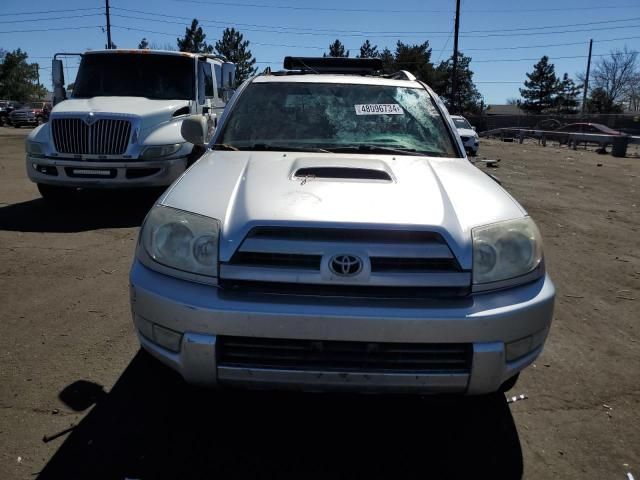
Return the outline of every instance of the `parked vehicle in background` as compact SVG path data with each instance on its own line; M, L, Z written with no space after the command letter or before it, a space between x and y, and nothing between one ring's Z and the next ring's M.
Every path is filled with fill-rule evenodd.
M12 111L9 116L10 118L11 125L17 128L24 126L36 126L48 121L52 106L50 102L42 101L35 102L31 102L19 108Z
M594 134L617 135L625 135L621 132L610 128L605 125L596 123L583 123L579 122L565 125L556 129L555 132L580 133Z
M10 125L10 121L9 116L11 112L18 108L21 108L22 106L19 102L8 100L0 100L0 126Z
M381 59L285 58L285 72L264 73L243 84L226 111L204 157L170 187L151 210L142 227L130 275L131 310L141 346L193 384L331 390L482 394L512 388L520 372L541 353L552 319L555 289L545 270L540 233L528 214L504 189L468 161L445 106L435 93L407 71L383 77ZM205 119L193 117L183 121L182 132L190 143L205 144L208 135Z
M67 100L61 60L54 56L53 65L54 89L54 107L50 115L50 121L34 130L26 140L28 177L37 184L42 196L49 199L64 199L77 188L122 188L167 186L204 153L204 146L195 147L182 138L180 131L182 121L192 115L203 118L207 125L207 135L211 137L232 90L235 80L235 65L215 56L171 51L137 50L105 50L82 53L73 93Z
M537 129L546 130L555 130L559 128L563 125L559 120L555 119L546 119L539 122L538 123L535 128Z
M458 116L452 115L451 118L453 121L467 153L472 156L476 156L479 148L479 138L475 128L471 126L467 119L462 116Z
M561 144L566 144L573 140L579 143L599 145L602 152L606 151L606 149L612 142L607 139L603 140L598 138L591 138L587 135L598 135L621 136L625 136L625 133L612 129L603 124L582 122L578 122L565 125L557 129L547 137L557 140ZM587 134L577 139L570 138L566 133L583 134Z

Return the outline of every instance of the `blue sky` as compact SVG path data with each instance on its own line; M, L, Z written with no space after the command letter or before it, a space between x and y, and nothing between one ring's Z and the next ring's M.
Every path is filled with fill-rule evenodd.
M321 2L304 0L154 0L111 0L112 41L122 48L135 48L142 37L160 46L174 44L192 18L199 18L211 44L219 38L225 26L236 26L251 43L251 49L261 69L267 66L280 69L284 55L322 55L332 41L339 37L355 56L363 41L367 38L380 49L386 46L393 50L398 38L406 43L430 42L433 61L447 58L452 53L455 0L367 0L325 0ZM460 51L473 58L471 65L476 83L486 103L504 103L507 98L517 97L526 73L542 55L549 55L559 75L567 71L571 76L585 70L589 39L594 38L594 55L601 55L626 44L631 50L640 50L640 0L587 0L539 0L535 2L520 0L462 0ZM41 65L42 83L50 85L50 61L53 54L60 51L74 52L104 48L106 36L101 27L105 25L104 0L0 0L0 47L9 50L20 48ZM71 58L67 61L68 81L75 76L77 61ZM68 12L34 13L64 9Z

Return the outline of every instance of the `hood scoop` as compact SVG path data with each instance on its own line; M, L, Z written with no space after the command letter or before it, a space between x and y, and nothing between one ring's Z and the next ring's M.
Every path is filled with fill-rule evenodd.
M291 178L295 180L314 178L312 179L343 180L362 180L388 182L392 182L395 180L389 168L384 162L373 159L346 159L334 158L321 159L303 158L295 161L293 165Z

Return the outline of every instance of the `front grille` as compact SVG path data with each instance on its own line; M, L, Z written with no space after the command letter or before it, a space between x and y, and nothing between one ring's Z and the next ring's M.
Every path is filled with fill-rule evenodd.
M248 266L277 267L293 267L298 268L319 270L322 256L318 255L288 254L253 252L237 252L233 258L233 263Z
M258 227L251 230L229 261L220 265L220 284L230 291L237 293L243 290L259 293L356 297L422 299L447 296L458 297L468 294L471 281L470 272L463 270L442 236L436 232L424 231L291 227ZM341 255L352 255L361 261L360 272L348 278L340 275L333 266L334 258Z
M130 120L114 119L99 119L90 125L80 118L58 118L52 120L52 129L54 144L57 152L69 154L104 155L121 155L125 153L131 136L132 127Z
M369 372L430 374L445 373L469 373L471 368L472 349L470 344L432 344L412 343L324 341L217 336L216 348L218 365L224 367L254 368L280 370L315 371Z

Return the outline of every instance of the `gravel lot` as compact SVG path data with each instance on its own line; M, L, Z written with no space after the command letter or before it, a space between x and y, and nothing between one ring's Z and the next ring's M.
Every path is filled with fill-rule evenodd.
M558 288L555 320L545 352L523 375L511 394L527 393L529 399L508 405L501 394L478 399L424 399L420 398L206 391L184 385L178 377L138 352L128 309L127 274L139 225L154 198L154 194L95 195L70 208L47 207L24 173L23 142L28 130L0 128L0 315L3 331L0 340L0 479L47 478L215 478L259 477L264 478L528 478L625 479L628 471L640 478L640 182L640 158L618 159L581 150L482 140L479 157L500 158L499 169L489 169L535 218L544 235L548 268Z

